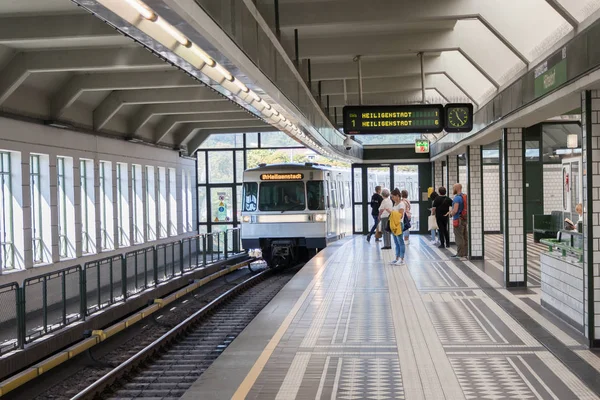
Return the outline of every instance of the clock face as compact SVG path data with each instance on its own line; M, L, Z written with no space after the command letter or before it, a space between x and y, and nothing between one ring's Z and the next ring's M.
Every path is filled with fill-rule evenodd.
M461 128L466 126L469 122L469 109L466 107L452 107L447 109L447 119L449 127L457 128Z

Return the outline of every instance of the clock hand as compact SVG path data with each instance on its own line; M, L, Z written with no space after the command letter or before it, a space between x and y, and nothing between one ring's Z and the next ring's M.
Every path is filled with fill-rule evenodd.
M461 124L465 124L464 123L460 117L457 110L454 111L454 112L457 118L460 122Z

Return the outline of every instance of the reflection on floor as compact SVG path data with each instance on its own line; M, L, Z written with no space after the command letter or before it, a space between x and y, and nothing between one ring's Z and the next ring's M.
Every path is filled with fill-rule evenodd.
M527 234L527 259L528 281L528 287L536 287L541 285L540 253L548 250L545 245L533 242L533 234ZM484 248L486 260L490 260L491 264L502 270L503 266L503 238L502 234L485 234L485 239Z
M222 398L275 399L597 399L600 392L600 358L589 350L574 332L563 324L557 324L525 299L539 289L507 290L484 272L488 260L462 261L451 258L454 249L439 250L424 237L415 235L406 253L406 266L390 265L394 250L382 250L358 236L347 242L334 252L330 250L316 262L307 263L314 276L305 289L294 286L297 277L275 299L270 314L287 305L291 310L259 356L251 362L246 361L251 350L257 350L256 331L264 328L258 324L251 325L217 361L184 398L217 398L217 392ZM225 375L236 362L250 365L244 383L219 381L216 377ZM239 388L234 397L228 391L233 385ZM294 290L298 292L295 302L288 301Z

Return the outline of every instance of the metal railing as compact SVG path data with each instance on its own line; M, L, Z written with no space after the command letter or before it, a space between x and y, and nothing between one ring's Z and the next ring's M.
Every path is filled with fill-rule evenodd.
M89 316L116 303L127 301L129 297L177 277L188 271L205 267L214 262L227 259L242 252L240 228L233 228L225 231L195 236L172 242L149 247L85 263L84 266L77 265L57 271L25 279L20 287L16 282L0 285L0 355L24 346L24 345Z

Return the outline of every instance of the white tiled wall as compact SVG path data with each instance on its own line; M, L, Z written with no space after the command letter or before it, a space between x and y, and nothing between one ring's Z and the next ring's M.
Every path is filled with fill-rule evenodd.
M451 155L453 156L448 156L447 164L448 168L448 184L447 188L449 197L452 197L452 186L458 182L458 160L456 155ZM455 238L453 230L452 225L450 225L450 229L449 236L451 243L455 242Z
M483 257L483 219L482 206L483 202L482 191L481 146L469 146L468 159L468 216L470 223L469 238L471 245L471 257Z
M549 214L553 211L558 211L562 210L562 197L563 193L562 176L562 164L545 164L543 167L544 214Z
M499 232L501 228L500 201L500 190L499 181L500 177L499 172L499 165L483 165L483 185L484 217L484 230L487 232Z
M468 189L467 170L467 166L465 165L460 165L459 168L459 173L458 182L462 184L462 188L464 193L468 193Z
M434 163L434 189L437 191L440 186L445 185L442 181L443 172L443 168L442 161L437 159Z
M600 295L599 291L600 287L600 235L597 228L600 224L600 210L594 207L600 197L600 180L595 179L600 173L600 121L600 91L595 90L589 92L591 97L591 110L586 109L586 92L582 92L582 108L583 138L582 143L583 171L587 171L593 182L592 189L592 200L587 198L588 182L587 176L584 175L583 185L584 209L584 258L585 310L585 334L589 337L588 322L588 296L590 289L597 293L594 299L594 312L595 340L600 339ZM593 288L588 287L588 251L593 251L592 261L593 265ZM593 228L587 225L588 212L592 213ZM587 157L588 151L592 151L592 165L587 165ZM586 114L592 112L591 118L592 126L588 128ZM587 138L590 133L592 137L592 148L587 147ZM593 249L588 249L588 241L589 235L593 235L592 241Z
M509 268L508 282L505 282L507 286L525 281L525 269L524 265L525 245L523 229L524 207L523 178L522 133L522 129L518 128L511 128L504 131L504 139L507 144L507 150L503 160L506 167L502 178L507 180L507 193L505 193L505 209L508 214L509 225L504 231L504 242L508 249L508 256L505 255L504 268Z

